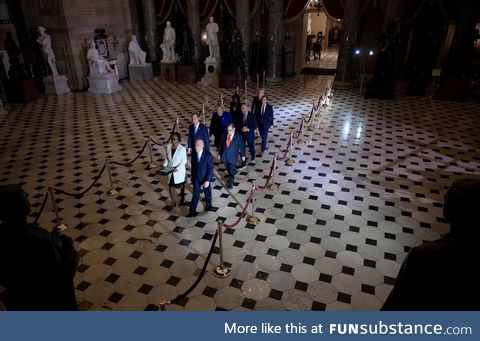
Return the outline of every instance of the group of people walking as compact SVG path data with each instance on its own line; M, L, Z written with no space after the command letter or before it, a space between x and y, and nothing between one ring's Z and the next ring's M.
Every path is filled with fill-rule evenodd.
M249 109L247 103L240 103L240 97L236 92L232 97L230 105L230 111L225 111L222 105L218 106L211 119L210 128L200 122L198 114L192 114L192 122L189 127L187 144L186 148L181 145L181 135L177 132L171 133L170 142L166 148L166 159L163 166L171 170L168 174L169 191L171 203L165 208L170 211L176 206L175 194L180 188L180 198L179 205L186 205L185 196L185 189L187 154L191 156L191 171L192 197L189 207L188 217L193 217L197 215L197 207L202 190L205 197L205 211L212 210L212 203L211 184L214 180L214 157L212 153L209 136L213 136L213 144L216 150L215 156L225 165L227 173L227 188L232 190L234 183L234 178L238 171L237 166L239 157L241 161L240 170L244 169L247 165L246 145L250 154L250 161L254 162L257 156L262 156L267 148L268 134L274 123L273 107L268 103L268 99L263 89L259 89ZM256 153L255 144L256 130L261 139L260 154Z

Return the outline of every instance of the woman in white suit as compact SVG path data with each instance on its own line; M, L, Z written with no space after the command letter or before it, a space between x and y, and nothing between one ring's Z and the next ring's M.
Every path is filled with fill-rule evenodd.
M169 166L174 170L168 174L169 192L171 201L170 205L165 208L170 212L176 205L175 197L177 193L176 189L181 188L181 194L180 205L185 205L185 183L186 173L187 155L186 148L180 144L181 137L179 133L173 132L171 135L171 143L168 144L166 148L166 159L164 163L164 167Z

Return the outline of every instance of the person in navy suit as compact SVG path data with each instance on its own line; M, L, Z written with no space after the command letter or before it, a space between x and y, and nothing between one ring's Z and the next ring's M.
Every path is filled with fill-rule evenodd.
M256 110L255 115L257 119L257 123L259 132L262 140L261 149L261 155L267 149L268 134L270 127L273 126L274 120L273 107L268 104L268 98L265 94L261 99L261 104Z
M195 140L199 139L203 140L204 144L204 148L208 151L210 150L210 144L208 128L204 124L200 123L199 119L198 114L194 113L192 116L192 123L189 127L187 149L189 155L195 148Z
M197 215L196 209L199 201L200 191L203 190L205 197L206 204L205 211L210 211L212 207L211 205L212 199L211 188L210 184L213 179L214 164L212 155L205 147L202 139L196 139L194 151L192 154L191 167L191 178L193 190L193 193L189 211L187 217L193 217Z
M242 116L241 129L242 134L246 143L247 143L252 161L254 161L256 156L254 143L255 135L255 131L257 128L257 121L253 113L249 112L247 106L244 102L241 107ZM243 169L246 165L246 160L241 164Z
M227 170L228 174L228 182L227 184L229 189L233 188L234 177L237 172L237 165L238 155L240 154L242 158L242 163L245 163L245 142L243 138L239 133L235 133L235 126L233 123L228 126L227 133L223 138L220 148L220 153L221 159Z

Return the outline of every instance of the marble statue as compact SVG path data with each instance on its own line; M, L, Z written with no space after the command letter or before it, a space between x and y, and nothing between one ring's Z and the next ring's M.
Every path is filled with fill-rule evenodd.
M135 35L132 35L132 37L129 43L128 48L130 60L130 65L134 65L145 64L146 54L146 52L142 50L138 43L138 42Z
M176 35L175 30L172 26L171 28L171 23L172 22L168 21L166 23L166 27L164 31L163 40L163 44L162 42L161 47L163 54L162 62L174 62L175 60L175 49Z
M218 24L214 22L214 18L210 16L210 22L208 23L206 27L207 33L207 41L206 41L209 48L209 57L211 58L220 59L219 47L218 38L217 33L218 35L219 29Z
M39 28L38 26L39 37L37 38L37 42L41 47L43 55L47 62L52 73L53 77L54 77L58 76L58 72L56 66L56 61L55 56L53 50L51 46L51 39L49 35L45 33L46 31L45 27L40 26Z
M95 46L95 41L91 39L89 46L87 54L87 59L89 63L90 70L90 74L98 74L113 73L115 72L110 66L107 60L102 56L99 53Z

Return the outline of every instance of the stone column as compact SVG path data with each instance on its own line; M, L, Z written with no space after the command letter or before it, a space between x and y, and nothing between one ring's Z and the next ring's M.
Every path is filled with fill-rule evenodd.
M154 67L154 69L157 68L158 57L158 53L157 53L159 45L157 37L157 30L156 13L155 9L154 0L142 0L143 8L144 20L146 40L147 45L148 53L150 57L150 61Z
M239 30L241 34L243 42L243 48L245 55L245 70L247 78L249 74L249 46L250 42L249 25L249 0L236 0L236 23Z
M336 74L336 88L340 89L343 87L351 87L350 77L351 79L351 67L352 51L356 42L359 18L360 14L360 1L356 0L344 0L344 14L342 22L341 33L339 45L338 60Z
M200 50L201 46L200 27L200 17L199 4L198 0L187 0L186 5L187 18L188 26L192 35L194 45L193 49L194 53L194 60L198 70L201 55Z
M282 81L281 75L282 57L282 50L284 37L283 34L283 0L268 0L268 7L268 47L267 60L266 81L270 83L277 83Z

